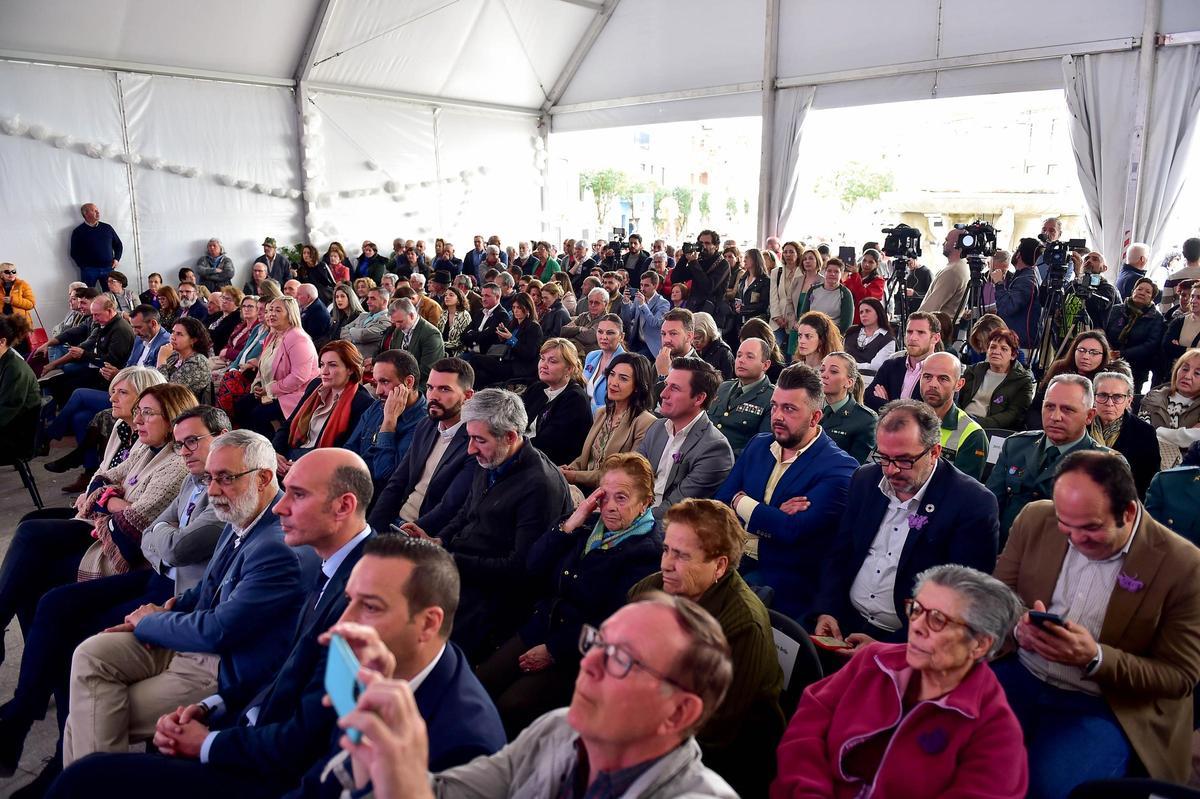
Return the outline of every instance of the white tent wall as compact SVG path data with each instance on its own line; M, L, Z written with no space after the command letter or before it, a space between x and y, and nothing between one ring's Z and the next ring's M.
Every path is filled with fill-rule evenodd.
M78 279L78 271L69 257L70 231L82 221L78 208L85 202L96 202L104 218L117 230L125 245L122 269L136 268L130 192L126 166L119 161L89 158L74 147L57 149L48 139L37 140L26 135L0 135L0 261L12 261L34 290L38 310L47 327L55 325L66 314L66 283ZM19 116L23 124L44 127L48 133L72 135L77 141L122 142L122 126L115 75L99 71L0 63L0 120Z
M192 265L204 254L208 238L220 238L235 266L235 286L248 280L252 261L262 254L261 243L266 235L290 244L301 231L300 200L222 184L218 176L234 178L277 192L300 190L297 155L297 125L293 93L287 89L141 75L122 75L122 83L131 151L200 170L198 177L190 178L165 170L134 168L133 173L143 276L157 270L172 284L179 267Z
M312 105L320 112L323 141L317 168L329 201L316 204L313 224L354 251L365 238L375 241L386 254L393 237L445 236L456 243L460 256L474 233L499 234L504 241L532 234L541 217L540 194L532 141L537 133L537 120L531 116L496 114L457 108L441 108L380 99L314 92ZM342 196L367 190L368 196Z

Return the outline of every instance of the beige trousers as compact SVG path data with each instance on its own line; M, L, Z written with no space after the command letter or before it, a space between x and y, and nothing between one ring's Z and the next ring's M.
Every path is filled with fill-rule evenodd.
M158 717L216 693L219 657L211 654L179 653L157 647L148 650L132 633L99 633L77 646L72 661L70 684L70 706L64 740L64 767L94 752L127 752L130 744L152 738Z

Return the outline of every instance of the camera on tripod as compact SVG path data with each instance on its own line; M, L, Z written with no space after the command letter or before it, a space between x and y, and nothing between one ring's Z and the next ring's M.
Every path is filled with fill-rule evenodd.
M1066 242L1059 241L1047 242L1043 239L1044 234L1038 237L1044 240L1045 246L1042 256L1042 262L1047 266L1046 283L1050 290L1059 290L1063 288L1066 282L1070 260L1069 256L1072 251L1086 252L1087 248L1085 239L1071 239Z
M996 229L990 224L981 220L977 220L969 224L959 224L954 227L961 231L957 241L957 247L965 258L977 258L990 257L996 253Z
M883 246L883 253L890 258L911 259L918 259L921 255L921 234L920 230L901 223L889 228L884 228L880 231L886 236Z

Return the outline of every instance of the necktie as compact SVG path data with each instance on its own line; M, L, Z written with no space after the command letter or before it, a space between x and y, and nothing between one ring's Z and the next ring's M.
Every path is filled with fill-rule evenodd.
M410 343L412 335L412 330L410 330L405 332L403 338L402 349L408 350Z
M1059 459L1061 454L1059 448L1055 446L1049 446L1046 450L1041 463L1039 474L1044 474L1052 470Z
M742 385L738 382L732 389L729 398L729 407L734 407L744 392Z

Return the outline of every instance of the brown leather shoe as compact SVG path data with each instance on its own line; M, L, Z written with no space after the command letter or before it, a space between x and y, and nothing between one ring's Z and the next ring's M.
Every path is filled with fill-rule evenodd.
M86 470L82 470L75 481L65 486L61 489L64 494L77 494L83 491L89 484L92 474Z

